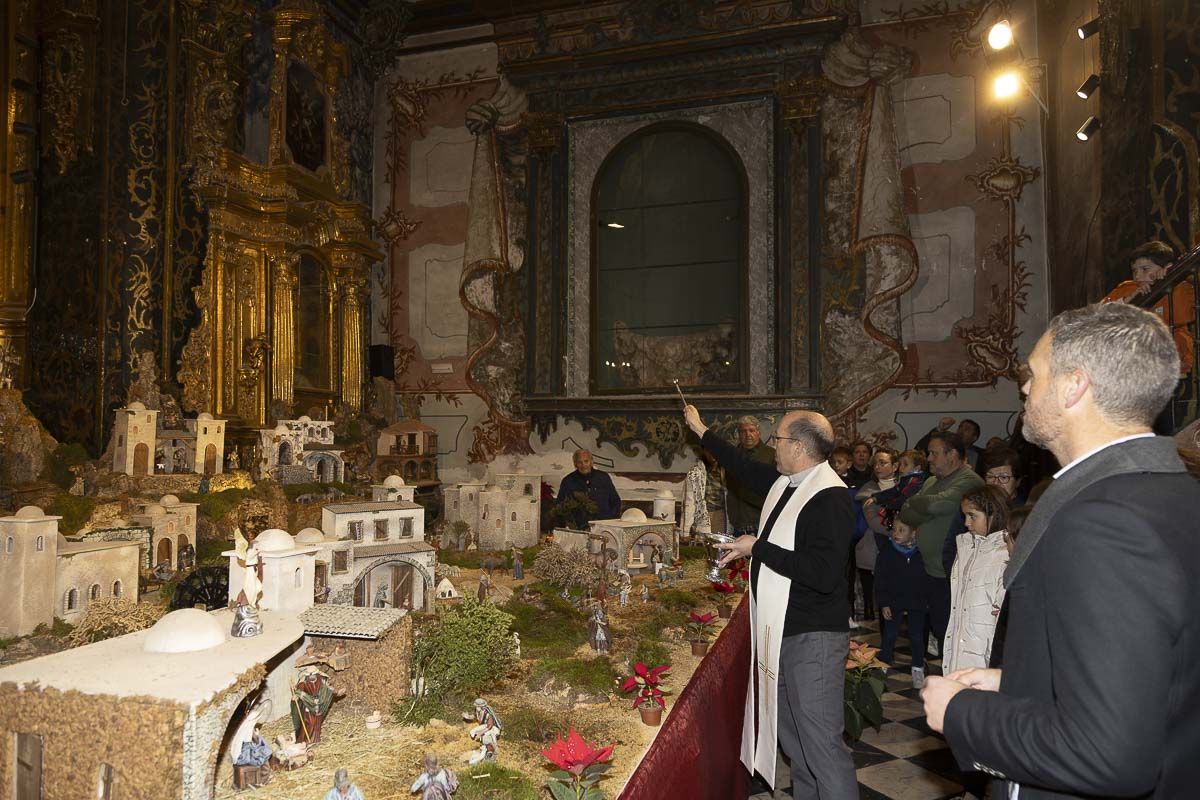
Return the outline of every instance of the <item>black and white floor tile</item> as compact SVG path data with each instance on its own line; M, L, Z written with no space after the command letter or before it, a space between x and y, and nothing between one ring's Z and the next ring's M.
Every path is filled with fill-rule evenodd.
M869 727L852 749L862 800L943 800L960 797L963 793L962 776L944 739L926 725L918 690L913 689L910 670L911 652L908 640L902 635L897 644L894 663L887 676L887 689L882 697L885 722L878 731ZM780 757L774 798L791 798L789 768L785 758ZM862 627L850 632L853 639L879 646L878 622L865 622ZM940 659L926 657L926 674L940 674ZM751 795L750 800L773 800L770 793Z

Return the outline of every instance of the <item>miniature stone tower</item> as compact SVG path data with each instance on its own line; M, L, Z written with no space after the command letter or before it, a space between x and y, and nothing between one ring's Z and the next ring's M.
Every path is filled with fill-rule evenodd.
M196 437L196 448L193 468L195 473L203 475L222 474L224 466L224 449L226 420L217 420L209 413L203 412L194 420L187 420L186 424Z
M24 506L12 516L0 518L0 585L4 586L7 598L0 606L0 637L28 636L39 624L52 625L56 608L55 587L59 516L47 516L37 506Z
M151 475L154 470L154 457L157 440L157 423L158 411L145 408L142 403L135 401L125 408L116 410L113 434L116 438L114 453L113 471L133 475Z

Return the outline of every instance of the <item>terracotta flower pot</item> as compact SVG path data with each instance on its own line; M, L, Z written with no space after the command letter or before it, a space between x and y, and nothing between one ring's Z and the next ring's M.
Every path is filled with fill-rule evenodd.
M727 603L725 603L718 606L718 614L721 619L730 619L733 612L733 606Z
M643 723L649 726L656 727L660 725L663 711L661 707L655 705L650 707L640 706L639 710Z
M709 642L697 641L690 642L692 654L696 656L703 656L707 654L709 646Z

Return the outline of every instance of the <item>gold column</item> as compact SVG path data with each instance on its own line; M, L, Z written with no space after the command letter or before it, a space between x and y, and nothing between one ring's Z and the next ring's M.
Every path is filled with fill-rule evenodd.
M36 206L35 139L37 127L37 99L38 61L35 7L31 0L16 0L0 5L0 84L4 93L4 129L0 141L0 385L23 386L26 339L26 314L28 309L34 249L34 225Z
M272 294L273 337L272 346L272 400L291 405L294 400L294 381L296 361L295 326L295 310L297 283L297 267L299 255L295 253L276 253L271 256L273 281Z
M365 271L368 266L364 263L358 263L355 269L339 271L338 288L341 312L340 316L341 324L338 338L341 346L341 391L342 401L353 409L361 410L363 401L363 386L365 378L364 354L365 350L364 319L363 311L366 286ZM366 262L361 256L351 256L357 262Z

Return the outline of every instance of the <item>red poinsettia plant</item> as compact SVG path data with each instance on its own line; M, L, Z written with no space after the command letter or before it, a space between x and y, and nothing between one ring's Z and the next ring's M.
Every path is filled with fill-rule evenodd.
M745 559L740 559L728 565L729 575L729 581L739 592L744 592L747 588L750 576Z
M720 582L713 582L712 585L713 590L719 594L724 595L728 595L737 592L739 588L729 581L722 581Z
M603 794L596 784L611 766L608 762L612 757L613 746L594 748L586 742L580 734L571 728L565 741L558 737L550 747L542 752L543 756L558 768L547 780L547 786L555 800L601 800Z
M661 683L661 676L670 669L670 665L665 665L649 668L643 662L636 662L634 671L634 675L626 679L622 686L622 692L638 691L632 708L644 707L649 708L657 707L665 708L664 696L670 691Z
M711 612L704 614L698 614L695 612L690 612L689 619L687 626L689 635L687 641L694 642L707 642L711 634L711 627L717 618L716 612Z

